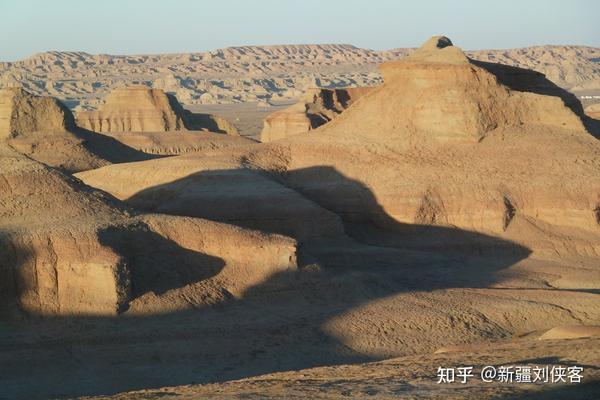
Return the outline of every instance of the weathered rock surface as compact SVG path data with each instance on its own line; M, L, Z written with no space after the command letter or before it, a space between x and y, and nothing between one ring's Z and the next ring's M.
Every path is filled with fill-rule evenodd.
M84 400L133 400L156 397L166 400L192 399L209 397L220 400L238 397L253 397L260 393L260 399L273 400L284 398L296 400L307 398L322 400L373 397L390 400L403 396L408 398L461 400L475 398L485 400L508 398L516 399L537 398L559 399L563 398L594 399L597 395L600 374L595 366L600 362L597 352L592 350L600 344L600 338L564 341L544 342L521 341L488 343L480 348L473 347L460 353L411 355L379 361L315 367L298 371L285 371L221 382L163 387L154 389L148 388L114 395L85 397ZM564 376L567 383L561 385L543 384L528 384L514 381L504 382L494 381L486 382L478 378L482 368L494 360L495 365L518 366L525 360L547 360L550 354L557 359L556 364L548 364L550 372L553 367L568 368L584 365L594 366L583 370L583 380L579 383L571 383L568 375ZM473 376L457 390L459 383L449 384L438 384L434 372L442 365L474 365ZM534 361L530 361L534 367L545 368ZM564 360L569 359L569 366Z
M371 86L380 84L382 79L376 68L380 63L404 57L414 49L402 48L378 52L349 45L322 44L311 45L248 46L219 49L210 52L151 55L94 55L83 52L44 52L20 61L0 64L0 85L21 84L32 93L57 97L77 105L78 110L91 110L97 108L107 93L122 85L140 84L174 94L184 104L207 104L258 101L296 98L310 87L338 88L352 86ZM596 61L600 56L600 49L586 46L533 46L525 48L471 51L467 54L475 59L531 69L544 73L551 81L566 88L597 88L600 81L600 64Z
M132 148L148 154L165 155L179 155L218 149L225 148L232 148L251 145L257 143L252 140L234 135L225 135L209 131L196 132L192 131L182 131L175 134L168 132L118 132L104 133L104 135L113 138L121 143Z
M103 168L76 174L88 184L106 190L119 199L124 200L138 209L154 212L205 218L269 232L281 233L302 240L343 234L343 227L338 217L266 175L254 170L238 168L238 155L247 151L243 146L231 150L227 149L160 160L155 163L133 163L123 168ZM114 178L110 183L105 179L109 174Z
M600 336L600 326L571 325L567 326L563 326L555 327L542 334L538 339L541 340L574 339L592 337L596 336Z
M123 205L102 193L83 185L77 180L27 158L4 146L0 146L0 303L2 313L12 313L19 309L38 314L59 314L114 315L131 307L133 312L141 313L160 310L179 309L239 296L248 288L261 282L273 274L295 267L295 242L288 238L263 234L204 220L154 215L132 215ZM186 296L186 289L193 293Z
M107 221L98 237L104 249L92 253L123 260L131 275L129 312L140 318L82 319L68 320L77 330L38 321L12 334L20 340L0 342L0 372L7 381L6 396L24 391L42 398L111 393L142 388L175 386L179 388L123 394L116 397L221 395L226 397L241 393L289 397L302 374L309 376L296 397L349 397L415 395L441 388L431 379L439 365L515 365L527 360L568 360L594 367L598 365L597 339L551 340L509 340L561 326L599 324L600 310L597 289L600 285L598 211L600 187L600 147L576 101L538 75L502 66L473 62L447 40L436 38L404 63L384 66L386 81L311 135L297 135L268 143L202 151L194 154L109 166L77 174L78 178L125 200L132 209L108 198L85 209ZM538 386L492 386L476 381L464 387L468 396L479 398L538 392ZM599 374L591 367L590 382L557 390L556 394L591 396ZM33 191L27 188L21 197L3 204L31 204L32 209L48 210L50 195L26 199ZM298 239L298 271L287 274L296 246L293 241L268 233L282 229ZM242 377L325 365L336 366L246 380ZM125 215L136 208L186 216ZM400 360L351 366L346 364L401 356ZM20 223L4 231L27 231L36 224ZM443 347L473 353L431 354ZM240 227L193 218L188 215L225 220ZM176 311L215 303L220 305L184 313ZM188 384L235 380L235 382L197 387ZM456 386L445 386L442 396L456 396ZM29 215L15 206L3 215ZM489 342L470 350L465 344ZM264 233L241 228L250 224ZM414 94L423 93L427 105Z
M479 141L490 131L500 127L526 125L545 125L568 129L583 130L583 124L580 118L581 106L575 97L567 94L536 72L495 64L488 64L470 60L459 48L448 44L440 47L428 41L424 46L402 60L385 63L380 68L387 86L374 95L354 115L380 115L378 125L369 124L356 118L350 118L343 120L357 130L365 130L382 135L395 135L406 144L428 141L444 142L449 141ZM577 106L579 115L570 108ZM389 118L380 118L388 112ZM392 100L387 100L384 96L391 96ZM433 41L444 41L434 37Z
M598 141L584 128L580 104L572 97L536 73L508 67L471 61L452 45L441 48L424 48L399 61L383 64L381 69L386 81L348 110L309 137L299 136L272 143L248 158L258 165L278 171L284 170L286 183L328 209L354 218L361 214L384 225L407 223L450 225L520 239L532 246L554 230L568 229L559 241L568 246L583 236L581 247L573 246L572 250L596 254L598 250L597 196L600 191L600 179L596 160L599 149ZM336 171L321 167L326 160ZM373 193L373 199L365 202L365 193ZM543 155L538 155L542 143L544 147Z
M162 90L143 87L130 87L113 90L106 98L106 103L97 111L77 113L77 124L82 127L97 132L121 132L125 131L154 132L181 130L186 129L184 122L184 111L173 95L165 94Z
M33 159L68 172L72 172L96 168L115 162L142 160L152 158L111 138L81 129L75 126L74 118L70 110L57 100L49 97L41 97L35 96L19 88L0 90L0 125L2 129L0 135L0 144L4 142L17 151Z
M116 89L106 97L104 105L97 111L85 111L77 113L76 119L78 125L86 129L97 132L160 132L190 130L209 130L215 132L237 135L237 129L230 123L223 118L206 114L193 114L183 108L174 95L166 93L159 89L151 89L141 86Z
M595 119L600 120L600 104L594 104L585 108L585 111L587 115Z
M268 142L301 133L305 133L321 126L335 118L347 108L365 94L369 92L372 88L368 87L362 87L358 88L334 89L309 89L298 103L291 106L283 110L277 111L266 117L264 121L264 126L260 136L260 142Z
M458 48L443 40L445 46L438 46L439 38L435 39L403 60L383 64L381 68L386 81L383 85L372 90L347 110L312 134L295 136L264 145L251 147L227 168L256 168L270 172L283 184L296 190L316 203L350 221L372 221L381 226L394 227L412 224L451 226L499 235L538 247L568 246L572 251L595 254L599 251L597 213L600 178L595 160L600 146L583 125L581 107L576 99L535 72L471 60ZM80 174L82 180L125 199L145 190L165 183L164 179L147 175L137 177L133 166L116 166ZM161 173L169 175L170 165L171 160L161 161ZM161 207L166 201L157 197L155 207ZM541 143L545 148L543 156L537 157ZM177 186L177 196L189 189ZM202 169L201 161L190 160ZM147 197L143 207L151 207ZM152 170L153 160L145 168ZM552 237L554 230L562 233Z
M32 133L41 132L45 133L62 132L75 128L73 116L69 109L57 100L50 97L40 97L31 95L21 88L7 88L5 89L0 89L0 139L5 139L12 138L25 133Z

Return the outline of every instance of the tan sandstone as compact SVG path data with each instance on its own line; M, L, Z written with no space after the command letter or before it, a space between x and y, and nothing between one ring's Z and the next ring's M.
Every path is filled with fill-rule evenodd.
M310 131L330 121L336 117L352 104L372 89L368 87L358 87L356 88L334 89L327 89L317 88L308 90L299 102L283 110L277 111L267 116L264 121L264 126L260 136L260 142L267 142Z
M77 180L27 158L4 146L0 146L0 286L3 312L13 312L18 308L36 314L73 314L114 315L131 307L140 313L175 305L179 308L205 304L222 299L225 293L239 297L244 290L265 280L271 274L295 267L295 243L288 238L273 236L203 220L155 215L132 215L123 205L101 192L90 189ZM197 300L184 299L186 285L192 285ZM171 296L169 290L180 288L179 294Z
M66 230L62 242L91 237L90 251L57 251L58 259L81 263L95 272L93 265L121 260L132 279L128 318L59 321L82 327L70 331L60 322L49 338L50 322L17 332L18 338L0 354L3 377L9 377L8 396L24 389L43 398L61 396L91 394L87 382L93 378L92 395L155 387L177 387L114 395L121 399L149 396L248 396L344 398L418 396L429 390L432 397L496 398L516 394L552 394L589 398L596 388L598 372L586 366L587 383L553 387L488 385L476 379L457 392L455 385L436 385L435 372L440 365L520 365L524 360L598 366L597 338L534 340L526 334L571 325L597 326L600 316L599 225L600 145L578 101L537 73L469 59L446 38L436 37L403 61L382 66L385 81L326 124L311 132L266 143L203 150L192 154L107 166L76 174L84 182L105 192L96 191L73 179L76 196L57 178L49 188L37 182L52 181L43 176L19 189L24 172L0 181L21 195L1 203L7 257L11 260L16 239L35 228L41 215L52 227L65 227L61 211L48 212L49 204L70 204L64 211L77 228ZM55 263L42 234L32 253L41 254L22 271L44 271ZM90 234L79 214L107 223ZM32 272L27 280L33 298L52 283L38 290ZM69 196L71 202L50 193L33 196L36 188ZM106 303L114 306L115 289L109 289ZM252 49L241 50L235 56L253 57ZM349 364L402 357L375 363ZM204 387L188 384L218 382ZM40 357L55 368L39 364ZM438 349L459 350L433 354ZM273 234L282 232L296 240Z
M142 86L129 87L116 89L107 95L104 105L98 111L84 111L77 113L76 119L79 126L97 132L160 132L203 129L235 135L238 134L236 128L223 118L206 114L195 115L185 110L174 96L159 89L152 89Z
M575 98L548 81L539 73L496 64L481 63L467 58L458 48L436 38L404 60L383 64L381 68L386 80L382 86L371 90L351 107L311 135L300 135L249 148L246 155L237 157L238 168L252 166L276 174L281 182L305 195L314 202L346 218L375 221L381 225L410 224L432 224L458 227L544 243L542 239L558 225L573 230L568 235L578 237L595 234L597 227L597 190L600 186L594 163L577 163L574 159L594 160L598 145L595 138L586 131L582 119L581 105ZM125 199L165 182L160 178L136 177L141 164L108 167L78 175L85 181ZM598 246L584 239L586 251L596 254ZM160 160L162 174L169 174L169 160ZM544 157L537 157L540 143L544 144ZM202 168L200 160L191 159L187 162ZM146 166L150 171L155 162L151 160Z
M54 98L33 96L21 88L8 88L4 89L0 89L0 139L13 138L21 134L25 133L46 132L44 133L61 132L74 128L75 125L72 113L64 105Z

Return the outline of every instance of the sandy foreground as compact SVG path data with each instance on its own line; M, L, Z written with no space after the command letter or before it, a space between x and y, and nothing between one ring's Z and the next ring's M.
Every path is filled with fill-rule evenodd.
M396 399L504 399L525 398L548 399L592 399L597 397L600 377L598 370L600 358L598 352L590 350L598 347L600 339L580 339L565 341L520 341L481 346L475 350L467 349L453 353L402 357L378 362L317 368L298 371L277 373L217 384L193 385L138 391L111 396L84 397L88 399L112 399L116 400L145 399L180 399L185 400L210 398L221 399L276 399L280 398L299 399L309 398L330 399L367 398ZM496 368L527 365L540 368L579 367L583 368L581 383L571 382L570 374L565 377L566 383L557 375L546 383L541 372L538 383L517 382L518 376L507 373L505 381L498 383L499 377L488 383L481 379L481 369L491 367ZM451 383L439 382L438 368L458 368L472 365L474 377L466 377L466 383L462 383L462 377ZM531 374L532 381L539 377Z

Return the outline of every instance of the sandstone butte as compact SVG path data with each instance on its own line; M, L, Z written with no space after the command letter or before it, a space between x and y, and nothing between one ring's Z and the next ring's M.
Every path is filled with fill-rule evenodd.
M309 89L300 100L299 102L283 110L273 112L265 118L263 130L260 135L260 142L267 142L296 134L308 132L308 131L319 127L330 121L340 114L359 98L370 91L371 87L354 87L356 88L334 89L325 89L321 88Z
M116 89L107 95L104 105L98 111L84 111L77 113L76 119L79 126L89 130L103 133L120 132L160 132L190 130L207 130L226 133L232 135L238 135L237 129L231 123L220 117L208 114L193 114L183 108L174 95L165 93L159 89L151 89L144 86L133 86L129 87Z
M141 160L148 157L128 147L113 139L79 129L70 110L56 99L49 97L34 96L20 88L0 89L0 140L15 149L31 158L63 170L71 172L91 169L114 162Z
M40 97L30 95L22 89L18 88L8 88L4 89L0 89L0 139L14 138L23 132L56 131L66 131L75 127L73 116L69 110L61 103L57 100L49 97Z
M84 171L117 162L136 161L153 158L152 154L159 155L189 153L211 148L232 147L249 144L249 140L239 137L234 126L224 119L208 114L194 114L187 111L180 113L195 131L178 131L176 135L168 135L164 131L152 132L107 132L100 134L78 126L76 120L70 110L59 101L51 97L35 96L20 88L0 89L0 138L16 150L34 159L67 172ZM171 103L175 105L165 110L168 115L175 115L175 110L180 110L177 100L173 98ZM137 99L129 97L130 104L124 106L126 111L137 103ZM161 93L166 100L166 95Z

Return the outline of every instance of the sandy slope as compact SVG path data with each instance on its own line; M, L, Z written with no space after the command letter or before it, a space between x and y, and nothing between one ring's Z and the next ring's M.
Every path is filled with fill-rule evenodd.
M600 345L600 339L579 339L581 340L544 342L520 341L494 344L468 348L460 353L449 353L441 355L426 355L401 357L373 363L325 367L289 372L277 373L219 384L193 385L139 391L110 396L86 397L86 399L120 400L149 399L153 398L187 400L209 399L345 399L349 398L406 399L511 399L523 398L550 399L596 399L600 383L600 376L596 367L600 362L597 352L587 351ZM478 374L486 365L507 366L534 365L545 366L582 366L584 370L582 383L543 384L483 382ZM476 375L466 383L437 384L437 367L458 367L473 366Z

